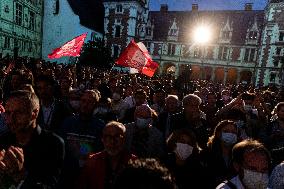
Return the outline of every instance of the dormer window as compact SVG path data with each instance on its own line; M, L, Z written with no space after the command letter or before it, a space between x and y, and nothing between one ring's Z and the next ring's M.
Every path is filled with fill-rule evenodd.
M177 35L177 29L171 29L170 31L170 35L173 36Z
M255 31L250 31L249 34L249 39L256 40L257 38L257 34L259 34Z
M230 37L230 32L228 31L224 31L222 34L222 38L225 39L229 39Z
M122 13L123 9L122 5L117 5L116 8L116 12L118 13Z

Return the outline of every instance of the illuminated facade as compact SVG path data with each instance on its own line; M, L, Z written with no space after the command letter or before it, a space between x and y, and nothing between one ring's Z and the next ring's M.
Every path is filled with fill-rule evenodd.
M33 57L37 58L41 57L42 28L43 2L42 0L16 0L18 1L10 0L1 0L0 3L0 57L11 56L22 56Z
M192 70L190 78L195 79L209 79L217 82L226 83L253 83L257 85L279 84L281 81L281 73L283 61L284 47L284 0L271 0L268 4L265 10L253 10L250 3L245 4L244 10L204 11L198 10L198 4L192 4L192 11L168 11L167 5L161 5L160 11L149 11L148 4L150 3L146 1L121 1L109 0L105 1L105 31L108 44L114 45L112 48L113 54L117 56L125 47L132 37L138 41L143 41L155 61L160 64L159 70L160 74L174 71L176 76L181 75L190 64ZM194 31L200 24L206 26L212 34L208 43L201 45L195 42L192 37ZM121 33L116 31L121 30Z

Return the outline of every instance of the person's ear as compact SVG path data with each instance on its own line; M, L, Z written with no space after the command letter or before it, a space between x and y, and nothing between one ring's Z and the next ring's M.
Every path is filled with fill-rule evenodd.
M39 111L39 108L37 108L33 110L32 113L31 117L33 121L34 120L37 119Z

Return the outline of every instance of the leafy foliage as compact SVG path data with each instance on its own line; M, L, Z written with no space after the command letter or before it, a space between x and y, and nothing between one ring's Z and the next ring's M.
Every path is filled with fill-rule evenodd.
M113 64L114 64L114 60L111 55L111 52L109 48L105 47L104 42L104 40L96 38L94 41L88 41L88 42L84 44L79 60L79 64L84 65L86 65L101 69L108 69L112 68Z

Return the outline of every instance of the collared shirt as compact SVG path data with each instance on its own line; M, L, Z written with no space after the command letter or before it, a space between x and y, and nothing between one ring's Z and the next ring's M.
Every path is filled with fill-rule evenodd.
M240 176L237 176L233 177L231 180L230 178L230 182L236 186L236 189L245 189L245 188L242 183L239 177ZM216 188L217 189L231 189L231 188L228 184L224 183L219 184Z

